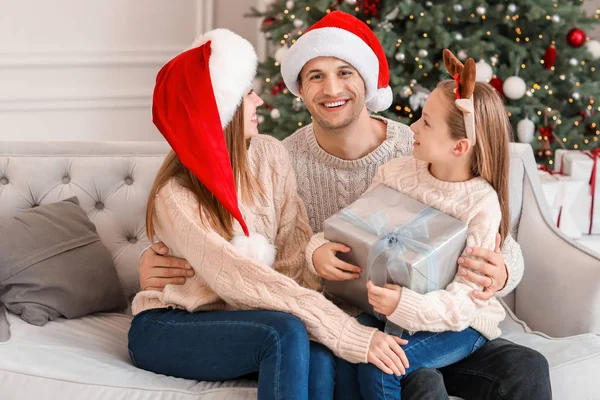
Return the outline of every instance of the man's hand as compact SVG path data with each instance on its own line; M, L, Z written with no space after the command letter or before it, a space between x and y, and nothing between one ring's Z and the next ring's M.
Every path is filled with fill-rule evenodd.
M360 269L359 267L345 262L336 257L337 251L345 253L349 252L350 248L342 244L330 242L323 245L313 252L313 264L318 274L324 279L332 281L340 281L357 279L359 277Z
M164 256L170 250L161 242L156 242L149 248L145 250L140 258L138 267L140 278L140 286L142 290L151 290L162 291L167 284L181 284L185 283L186 277L190 277L194 275L194 271L189 263L184 259Z
M495 250L493 251L481 248L468 248L464 251L470 256L468 257L460 257L457 263L461 266L459 273L466 279L474 283L484 287L484 291L474 290L473 293L474 297L483 300L488 300L497 294L496 292L503 289L506 284L508 277L508 272L505 265L503 256L500 247L501 236L497 233ZM483 260L476 260L470 257L480 258Z
M396 309L399 303L401 295L402 287L392 284L386 284L382 287L376 286L370 280L367 282L368 296L368 301L373 307L375 312L388 316L392 314Z

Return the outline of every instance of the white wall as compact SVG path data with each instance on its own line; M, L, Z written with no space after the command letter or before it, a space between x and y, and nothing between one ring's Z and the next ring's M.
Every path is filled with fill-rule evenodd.
M255 47L260 58L265 55L266 47L266 43L264 39L264 35L260 30L261 19L257 18L244 17L244 15L250 11L251 7L255 7L261 10L265 10L266 5L273 0L216 0L214 7L214 26L230 29L250 41Z
M0 140L161 140L160 136L151 123L150 106L154 80L157 72L168 59L190 45L197 32L202 31L207 23L204 15L211 14L210 1L118 0L54 0L50 1L30 0L0 0Z
M586 0L584 3L583 8L587 11L589 15L593 15L596 11L598 9L600 9L600 0ZM600 40L600 26L598 26L598 27L590 32L586 32L590 37L595 39Z

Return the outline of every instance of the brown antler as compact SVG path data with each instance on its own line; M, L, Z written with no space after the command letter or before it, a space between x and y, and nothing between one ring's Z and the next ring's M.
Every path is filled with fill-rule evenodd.
M448 49L444 49L443 56L444 63L449 73L453 76L458 73L460 78L460 94L461 98L470 98L474 92L476 73L476 66L473 59L469 58L465 64L461 63L453 53Z

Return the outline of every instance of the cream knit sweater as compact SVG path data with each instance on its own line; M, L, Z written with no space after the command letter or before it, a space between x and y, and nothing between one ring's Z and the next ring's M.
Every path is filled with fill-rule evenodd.
M465 182L452 183L440 181L430 174L428 164L410 157L401 157L383 165L376 174L372 187L383 184L439 210L468 224L467 239L467 246L493 250L495 246L495 238L501 222L501 213L497 195L492 186L482 178L475 178ZM495 297L484 302L471 296L473 289L482 290L483 288L466 280L457 273L454 280L443 290L434 291L423 295L403 287L399 304L394 312L388 316L388 320L410 331L461 331L470 326L489 339L497 338L501 332L498 325L505 317L504 309ZM316 248L327 242L321 233L313 237L307 249L307 257L312 265L312 254Z
M169 248L173 255L187 259L196 272L195 277L187 279L184 285L167 285L163 291L142 291L134 298L132 309L134 315L149 309L172 306L190 311L263 309L290 313L301 319L312 338L328 347L337 355L353 363L366 362L369 345L375 329L363 326L313 289L318 287L318 278L310 273L305 261L305 249L312 234L304 206L298 196L295 176L286 151L280 142L273 138L262 135L252 139L249 151L249 164L253 174L257 176L266 194L255 206L239 205L250 230L265 236L278 250L275 265L271 268L240 255L233 246L219 235L203 225L198 212L198 203L192 193L172 179L157 194L155 219L157 235ZM236 221L236 233L242 229Z
M307 208L310 226L314 232L323 232L323 222L333 214L357 200L369 187L379 167L394 158L411 155L413 139L411 131L407 125L386 118L372 117L387 123L387 138L383 143L367 156L357 160L343 160L328 153L320 147L315 137L312 124L305 126L283 141L291 157L298 183L298 193ZM521 251L517 242L509 235L505 240L502 251L508 272L508 280L503 290L497 293L497 297L503 297L514 289L522 278L524 265Z

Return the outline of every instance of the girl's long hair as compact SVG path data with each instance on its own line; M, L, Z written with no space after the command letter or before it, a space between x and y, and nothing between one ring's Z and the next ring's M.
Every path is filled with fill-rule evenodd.
M500 226L501 243L503 243L510 230L509 193L509 145L512 135L512 128L503 101L495 89L488 84L476 82L473 95L475 115L476 143L474 147L474 155L471 167L473 174L481 177L491 184L497 193L502 214L502 218ZM446 80L438 83L438 88L442 90L444 96L451 105L448 120L452 137L456 140L467 137L464 123L463 114L456 106L454 102L456 96L454 91L457 83L453 80Z

